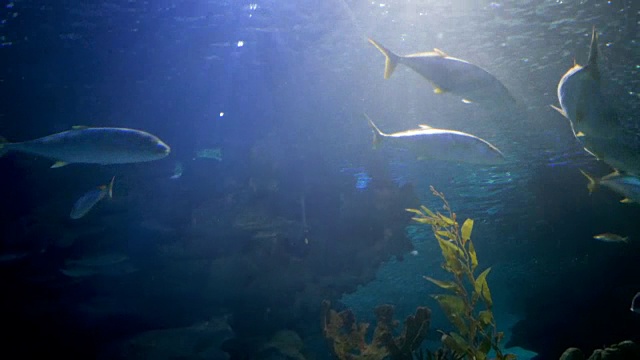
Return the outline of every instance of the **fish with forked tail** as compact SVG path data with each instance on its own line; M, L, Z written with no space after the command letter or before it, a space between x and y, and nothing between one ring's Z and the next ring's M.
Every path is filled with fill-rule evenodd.
M100 186L96 189L90 191L86 193L76 201L74 205L70 214L70 218L75 220L79 219L83 217L99 202L108 195L111 199L113 196L113 186L115 177L113 177L108 185L104 185Z
M635 176L617 172L614 172L601 178L597 178L582 170L579 171L588 179L589 183L587 186L590 194L598 188L598 186L602 185L625 197L620 201L626 203L633 202L640 203L640 178Z
M433 84L435 94L450 93L460 96L465 103L473 102L495 104L502 104L515 103L514 99L506 87L495 77L487 71L470 62L449 56L437 48L432 52L424 52L401 56L394 53L370 37L368 41L378 49L386 58L385 65L384 78L388 80L398 64L405 64Z
M374 134L374 147L378 147L383 141L392 141L398 145L415 151L419 159L428 159L490 165L503 163L505 159L501 151L490 143L476 136L459 131L433 128L426 125L420 125L420 128L387 134L381 131L369 117L365 114Z

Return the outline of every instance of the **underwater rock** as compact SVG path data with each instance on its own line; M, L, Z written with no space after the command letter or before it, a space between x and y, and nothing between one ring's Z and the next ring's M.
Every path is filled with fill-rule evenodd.
M576 348L569 348L564 352L560 358L560 360L583 360L585 359L584 355L580 349Z
M252 358L255 359L280 359L303 360L306 358L302 353L302 349L304 348L304 344L301 338L296 332L289 330L281 330L274 335L270 340L263 345L260 349Z
M631 341L625 341L611 346L604 349L595 350L593 354L587 360L635 360L640 359L640 345L636 344Z
M227 322L226 316L185 327L155 330L145 332L140 334L121 345L118 358L125 359L169 359L173 358L192 359L229 359L228 354L222 351L220 347L224 341L232 337L233 333Z

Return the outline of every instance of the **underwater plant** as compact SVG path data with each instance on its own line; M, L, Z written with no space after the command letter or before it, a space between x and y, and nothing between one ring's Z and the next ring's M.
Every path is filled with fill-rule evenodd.
M394 310L392 305L384 304L375 308L376 324L371 341L367 342L369 323L357 323L352 311L348 309L338 312L330 308L330 302L326 299L323 303L323 332L337 358L341 360L379 360L385 359L398 360L413 360L414 356L427 335L430 323L430 310L425 307L418 307L415 314L407 317L402 332L397 336L393 336L394 331L400 323L393 318Z
M495 360L511 360L517 357L512 354L503 354L499 345L505 333L498 331L492 310L493 304L491 293L486 278L492 268L487 268L476 276L476 270L478 266L478 260L475 248L471 238L474 221L467 218L461 226L457 222L456 215L451 209L443 193L436 191L432 185L430 191L443 202L443 207L446 215L439 212L434 212L424 206L419 209L405 209L414 214L413 220L419 223L431 225L433 233L438 242L444 258L443 269L452 274L452 280L440 280L425 276L426 279L449 293L432 295L457 331L446 333L442 331L442 342L445 347L463 358L474 360L486 360L491 350L495 351Z

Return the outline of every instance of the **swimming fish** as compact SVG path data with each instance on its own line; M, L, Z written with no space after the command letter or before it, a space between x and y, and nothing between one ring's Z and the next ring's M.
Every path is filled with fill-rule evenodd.
M630 309L631 311L636 313L640 313L640 292L639 292L633 297Z
M0 138L0 157L9 151L15 151L47 157L56 160L52 168L60 167L72 163L109 164L118 164L144 162L161 159L167 156L170 152L170 147L154 135L138 130L125 128L87 127L74 127L73 129L25 142L8 143Z
M624 174L616 171L599 179L584 171L580 170L583 175L587 178L589 182L587 186L590 194L597 189L600 184L625 197L620 201L625 203L632 202L640 203L640 178L636 177L636 176Z
M369 37L368 41L378 49L386 58L385 65L384 78L388 79L392 74L398 63L403 64L409 67L429 81L433 85L435 94L446 93L451 93L462 97L464 103L474 102L483 103L512 103L516 101L505 86L489 72L470 62L449 56L437 48L432 52L424 52L401 56L392 52L374 40Z
M182 177L184 168L181 162L176 162L174 168L173 175L169 178L173 180L178 179Z
M220 148L206 148L208 149L204 149L198 150L196 153L196 157L193 159L211 159L219 161L222 161L222 149Z
M103 185L97 188L86 193L76 201L71 211L70 216L71 219L79 219L83 217L100 201L107 195L112 198L113 185L115 177L113 177L108 185Z
M432 128L427 125L420 125L421 128L388 134L381 131L369 117L365 114L374 133L374 147L378 147L382 141L392 141L401 146L410 148L416 152L420 159L426 159L443 160L476 164L483 164L490 165L503 163L505 159L501 151L493 145L486 141L473 135L458 131Z
M628 237L623 237L619 235L611 233L604 233L597 235L593 236L594 239L599 240L604 242L619 243L628 243Z
M625 134L619 123L617 112L602 91L601 86L601 75L597 64L598 52L598 36L594 26L592 33L589 55L587 65L583 66L576 64L563 76L558 84L557 91L560 107L551 106L569 120L573 134L582 143L586 150L600 160L622 173L640 176L640 154L635 147L628 145L623 139Z
M597 154L600 152L591 148L597 146L600 139L613 139L618 129L618 118L617 113L603 94L601 88L601 80L597 62L598 52L598 37L594 26L592 33L592 37L587 65L583 66L576 63L561 78L557 87L557 92L560 108L552 105L552 107L569 120L575 137L588 137L582 140L589 150Z

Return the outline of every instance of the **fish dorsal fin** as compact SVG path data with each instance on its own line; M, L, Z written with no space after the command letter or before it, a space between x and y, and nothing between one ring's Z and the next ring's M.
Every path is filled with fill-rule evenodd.
M113 176L109 184L108 191L109 198L113 198L113 188L115 177L116 176Z
M588 64L591 66L596 66L598 54L598 36L595 27L595 25L592 29L592 35L588 60Z
M442 57L448 57L448 55L443 51L437 48L435 48L433 49L435 53Z
M432 129L434 128L430 126L425 124L420 124L418 125L420 129Z
M71 129L76 130L81 130L89 128L89 126L81 125L76 125L71 127L73 128Z

